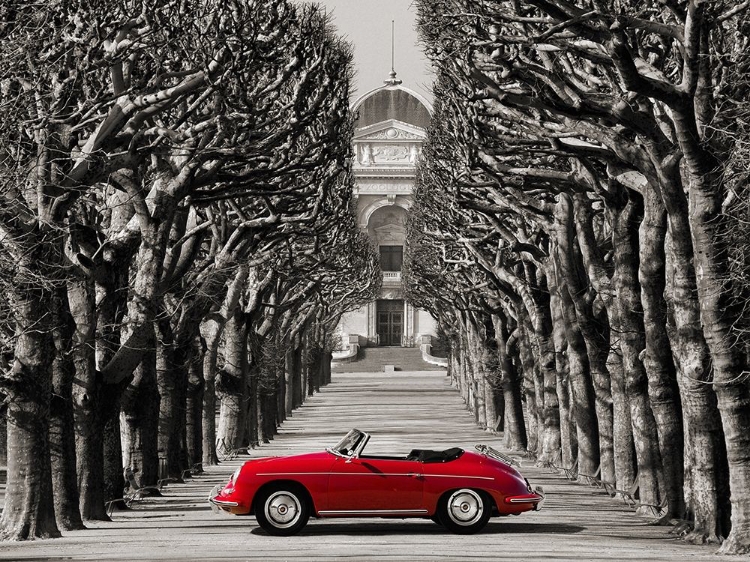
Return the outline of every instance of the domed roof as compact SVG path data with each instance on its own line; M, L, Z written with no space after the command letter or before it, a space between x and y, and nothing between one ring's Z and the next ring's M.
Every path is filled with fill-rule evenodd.
M401 81L395 79L395 72L391 72L392 76L390 80L386 81L386 85L375 89L363 95L354 103L353 108L358 114L356 128L361 128L392 119L413 125L424 129L428 128L431 117L431 108L428 102L420 95L400 85Z

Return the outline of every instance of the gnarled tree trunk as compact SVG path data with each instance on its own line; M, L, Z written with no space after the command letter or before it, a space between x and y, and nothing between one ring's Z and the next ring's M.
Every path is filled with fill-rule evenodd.
M187 393L187 368L191 355L189 337L175 338L169 318L163 318L156 322L158 333L156 350L157 372L157 383L160 399L160 405L158 431L158 448L160 456L166 457L167 467L167 475L160 474L160 477L180 478L183 469L187 468L181 459L183 455L183 445L185 438L185 420Z
M203 402L204 390L203 367L203 349L201 338L195 337L192 342L192 354L188 367L188 383L186 397L185 427L186 439L186 450L188 465L192 467L203 462Z
M72 360L70 345L73 329L64 288L57 291L52 302L54 327L52 331L55 348L55 355L52 367L52 396L50 404L50 449L54 505L57 524L61 530L79 530L84 528L81 518L76 473L76 458L72 390L75 368Z
M669 510L674 513L682 512L684 478L683 417L673 356L667 332L665 290L665 239L667 226L666 211L659 195L654 189L648 188L644 194L644 217L640 227L640 257L639 276L644 317L645 340L646 346L643 362L648 378L648 389L651 407L656 424L664 478L664 486Z
M55 521L50 461L49 438L49 414L51 391L51 370L54 354L48 306L52 296L45 291L18 285L12 295L17 335L12 371L1 380L3 390L8 397L7 418L7 437L8 459L5 504L0 521L0 540L20 540L59 537L60 533Z
M218 370L217 366L220 335L223 330L216 322L201 329L206 343L202 366L204 385L204 391L202 415L202 421L203 435L202 442L203 456L202 461L205 466L215 465L219 462L216 451L217 434L216 429L216 396L215 383Z
M582 255L593 252L591 248L581 250L580 245L592 242L590 234L593 230L590 203L582 193L574 196L572 214L569 206L565 211L565 237L560 237L561 245L565 244L566 251L560 253L560 261L563 268L575 309L577 323L585 342L595 400L595 409L598 426L599 448L600 478L611 483L615 480L614 455L614 416L610 374L607 367L607 360L609 352L609 327L605 314L595 312L596 295L592 288L594 284L588 277L585 270Z
M528 445L526 428L524 424L519 376L508 353L507 342L510 336L501 316L493 315L494 328L497 345L497 357L503 401L503 419L504 439L503 444L506 449L517 451L525 451Z
M550 295L550 300L553 317L553 337L555 352L555 360L557 376L557 391L560 419L561 449L558 461L562 467L572 467L578 454L578 449L575 423L571 407L571 394L569 382L568 343L566 339L565 330L566 323L563 317L563 312L560 302L559 291Z
M591 380L586 346L577 323L575 311L573 304L566 287L562 287L560 301L566 328L567 352L569 368L569 380L576 424L576 434L578 449L578 472L582 474L592 476L597 473L600 464L598 423L596 413L593 384Z
M630 193L625 208L616 215L616 221L613 225L613 246L615 250L615 271L613 279L617 295L613 302L617 308L621 333L620 343L625 377L625 390L629 399L631 421L638 468L640 502L649 505L659 505L660 499L661 475L659 471L661 464L656 425L649 403L647 376L640 355L645 348L645 342L638 276L638 230L642 215L642 205L637 194ZM641 510L651 514L650 509Z
M155 341L154 337L136 370L133 380L123 394L121 402L121 435L123 451L123 466L132 468L141 486L156 484L159 478L158 437L159 411L160 400L157 382L156 354L154 349Z
M246 323L240 310L236 310L227 323L225 330L225 344L224 349L225 365L217 380L216 390L221 401L218 434L218 441L228 448L235 448L247 445L245 431L249 409L247 341Z
M709 352L700 322L700 312L692 259L692 243L685 213L681 218L674 213L670 218L670 230L666 245L667 279L666 295L670 313L669 332L681 391L685 428L685 449L686 518L693 521L693 530L687 537L687 541L701 543L719 543L724 535L720 513L725 512L720 503L721 490L728 480L727 466L720 460L724 453L724 436L715 394L710 382L712 375Z
M526 330L519 314L519 322L517 327L519 350L519 360L523 368L527 400L526 401L529 423L529 450L534 452L538 458L541 453L541 445L543 426L543 408L544 402L543 385L539 370L535 364L531 347Z
M633 434L630 419L630 407L628 397L625 391L625 376L621 351L621 339L622 331L620 326L619 309L616 302L616 290L614 280L610 278L610 273L601 252L591 221L580 219L577 223L577 236L582 257L589 281L597 292L596 302L602 303L606 314L606 330L608 334L608 354L606 360L606 370L609 374L612 403L612 438L614 457L614 474L602 474L602 480L615 484L620 489L627 489L632 483L635 474L634 469L635 463ZM607 208L610 224L616 223L624 205L616 200Z
M711 354L714 386L723 426L729 469L732 515L732 529L719 552L736 554L750 552L750 427L750 382L747 377L743 351L734 328L739 315L732 297L732 292L723 225L721 203L723 192L718 164L699 148L697 132L677 113L676 121L690 176L689 203L689 215L693 243L697 285L704 336Z
M103 421L99 415L101 385L103 381L97 379L95 360L95 290L93 280L88 278L70 280L68 286L68 302L75 326L72 337L73 345L72 351L76 374L72 390L74 404L77 474L80 499L79 502L81 515L84 520L109 520L104 506L104 476Z
M541 447L538 453L538 460L544 463L554 462L560 448L560 416L556 385L557 381L557 373L555 367L555 352L552 337L552 320L549 299L546 286L538 289L533 303L534 311L524 316L524 321L530 322L530 316L534 318L533 327L530 323L528 327L533 337L532 349L534 350L540 385L539 393L543 398L542 406ZM519 312L519 324L523 313Z
M220 309L209 314L200 327L200 331L205 344L202 367L204 384L203 399L202 429L203 433L202 444L203 455L202 462L206 466L219 464L216 449L217 434L216 427L216 380L218 369L217 365L219 348L222 334L229 318L233 316L239 304L240 298L248 280L249 270L248 265L240 265L234 277L230 283Z

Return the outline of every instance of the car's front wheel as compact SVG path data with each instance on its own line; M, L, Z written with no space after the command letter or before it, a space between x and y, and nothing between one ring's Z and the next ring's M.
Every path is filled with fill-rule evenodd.
M491 500L486 493L470 489L460 489L447 493L442 499L438 507L438 515L443 526L447 529L458 534L471 534L479 531L486 526L492 512Z
M310 503L305 493L296 487L290 486L285 486L267 490L262 493L255 503L255 515L260 527L270 534L277 536L288 536L298 533L306 524L310 515Z

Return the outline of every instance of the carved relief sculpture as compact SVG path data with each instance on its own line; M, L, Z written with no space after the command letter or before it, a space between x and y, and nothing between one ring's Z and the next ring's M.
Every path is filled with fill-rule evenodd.
M367 166L371 165L372 161L372 153L370 144L362 144L362 155L361 164Z
M388 145L388 146L379 147L373 150L373 154L378 160L391 161L400 161L407 160L409 153L408 147L404 146L392 146Z
M410 194L413 188L412 183L410 180L408 182L399 184L393 183L373 183L357 182L357 188L360 193L375 193L379 194L384 193L395 192L403 194Z
M363 138L370 139L387 140L396 139L423 140L423 138L413 133L399 129L394 128L390 128L385 130L376 132L366 136Z
M398 300L403 299L403 290L400 288L388 288L383 290L381 294L381 298L387 300Z
M410 164L416 164L418 157L418 148L416 143L412 144L410 149L409 160Z

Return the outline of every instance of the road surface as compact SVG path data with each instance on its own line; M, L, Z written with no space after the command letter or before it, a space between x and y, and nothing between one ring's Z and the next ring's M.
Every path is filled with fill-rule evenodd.
M242 459L215 466L184 484L173 484L164 489L164 497L147 499L128 512L115 512L112 522L89 523L86 531L67 532L62 539L0 544L0 561L59 560L178 561L201 560L379 561L478 560L647 560L651 562L666 560L728 560L712 555L717 548L688 545L669 533L670 528L651 526L618 500L612 499L593 487L569 482L563 476L525 463L521 471L534 484L542 484L548 494L543 510L514 517L493 518L482 533L470 536L452 535L431 521L371 519L312 520L299 535L287 538L270 537L257 527L254 518L212 513L205 499L215 484L226 481ZM367 452L407 452L412 448L472 447L485 442L499 448L500 438L479 430L443 371L382 373L335 373L333 382L294 413L273 442L251 452L253 457L310 452L334 444L348 429L355 427L373 434Z

